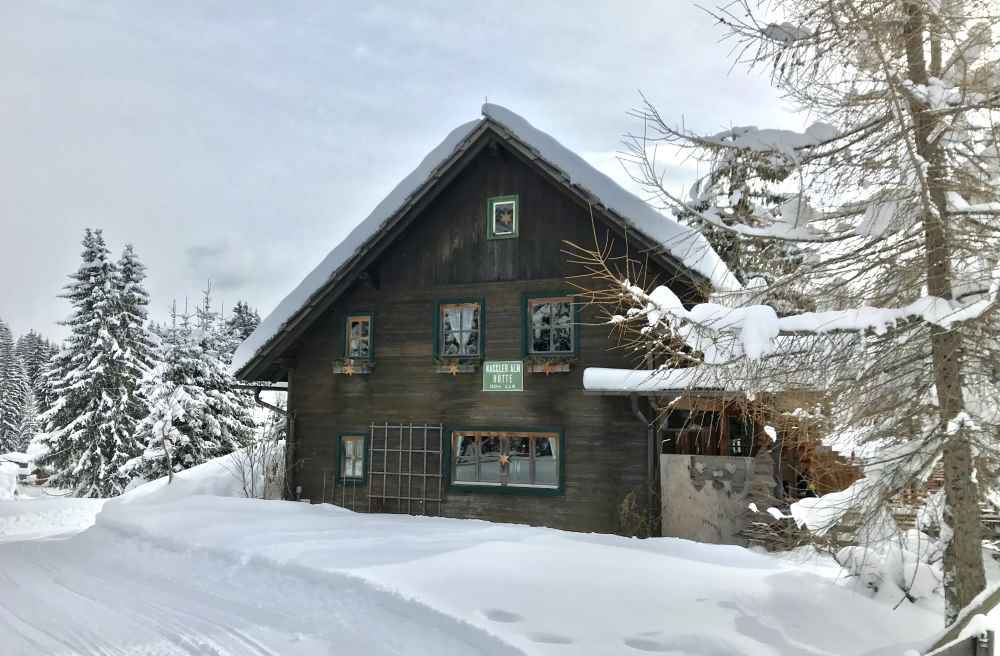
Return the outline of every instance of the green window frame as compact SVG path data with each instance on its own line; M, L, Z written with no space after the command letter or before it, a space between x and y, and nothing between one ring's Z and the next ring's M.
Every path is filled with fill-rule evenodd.
M485 342L487 310L485 299L481 298L442 299L435 303L434 338L434 355L438 358L479 360L485 356ZM474 349L468 348L475 343ZM474 312L469 311L474 306Z
M562 495L565 483L565 440L562 430L551 428L478 428L472 429L455 428L448 431L448 470L450 479L449 490L458 491L546 495Z
M344 356L349 359L368 360L374 360L374 313L361 311L349 313L345 320ZM367 354L364 354L364 345L367 345ZM357 334L353 329L358 326ZM367 333L363 330L367 325Z
M360 484L366 482L368 470L367 463L368 454L367 447L368 435L361 433L344 433L337 436L336 453L336 476L339 481L345 484Z
M486 224L487 238L492 240L517 238L519 236L520 218L519 197L515 194L513 195L497 196L488 198L486 205Z
M522 355L526 357L570 357L578 355L580 350L580 342L579 319L580 305L573 294L567 291L557 291L553 292L539 292L527 293L522 296ZM549 350L543 350L536 348L536 328L535 324L536 314L535 309L547 302L550 304L555 301L569 303L569 324L557 325L549 310L548 336ZM569 328L569 350L550 350L558 331L564 328ZM543 324L542 331L546 330Z

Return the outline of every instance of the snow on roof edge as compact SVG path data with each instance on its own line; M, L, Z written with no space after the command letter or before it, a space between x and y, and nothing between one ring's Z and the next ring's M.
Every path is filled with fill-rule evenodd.
M687 268L705 277L717 291L735 291L742 287L703 235L658 212L644 201L629 192L546 133L536 128L519 115L499 105L487 103L482 106L482 115L507 129L549 163L567 175L572 183L587 190L605 206L633 225L635 229L662 245ZM230 370L237 373L280 333L284 327L396 213L425 183L437 168L447 161L469 136L484 122L477 118L456 128L407 175L344 240L337 245L260 323L234 354Z
M712 384L698 379L705 373L698 367L675 369L656 369L650 370L589 367L584 369L583 380L583 390L594 392L645 393L692 390L718 390L736 392L742 391L729 385L720 385L718 380Z

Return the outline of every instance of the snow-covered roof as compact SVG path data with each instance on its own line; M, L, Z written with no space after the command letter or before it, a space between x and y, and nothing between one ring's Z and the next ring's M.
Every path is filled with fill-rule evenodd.
M650 369L585 368L583 378L584 391L601 394L643 394L697 392L753 393L757 392L774 393L793 391L819 391L824 384L823 373L829 362L829 343L812 336L786 336L778 339L773 353L767 357L755 360L739 358L720 364L703 363L694 367Z
M238 372L247 366L281 331L302 310L342 271L371 239L375 238L423 187L434 179L437 171L447 164L487 125L505 131L537 154L540 158L563 174L570 184L586 191L601 204L643 235L659 244L685 267L705 278L719 291L739 289L739 283L701 233L690 229L662 214L629 192L550 136L534 127L519 115L499 105L485 104L482 108L483 118L466 123L453 130L437 147L433 149L351 233L326 256L313 271L264 318L253 333L240 346L233 357L232 370Z
M649 393L690 390L716 390L738 392L743 390L734 388L731 382L709 379L703 367L694 367L674 369L657 369L651 370L629 369L599 368L592 367L584 369L583 384L584 390L592 392L613 393Z

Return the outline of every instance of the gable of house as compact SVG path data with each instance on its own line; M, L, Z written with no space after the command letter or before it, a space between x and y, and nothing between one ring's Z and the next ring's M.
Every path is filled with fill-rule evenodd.
M631 253L651 257L674 278L686 278L688 285L701 287L703 294L712 289L730 289L739 285L701 235L656 212L546 134L539 131L511 111L494 105L483 105L484 118L458 127L408 176L265 319L237 351L232 366L241 378L249 380L278 380L282 377L279 357L330 304L363 274L382 250L392 243L438 193L484 148L503 143L506 148L586 208L593 219L614 228L619 237L629 239ZM520 262L520 249L505 249L506 253Z

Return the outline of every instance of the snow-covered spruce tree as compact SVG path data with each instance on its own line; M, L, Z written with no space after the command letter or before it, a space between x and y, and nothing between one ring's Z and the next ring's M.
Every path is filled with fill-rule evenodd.
M123 317L122 291L124 286L115 263L111 260L101 231L87 229L83 241L82 262L63 295L73 304L73 314L65 324L72 330L64 349L55 360L51 372L52 392L57 400L42 418L46 425L45 441L48 452L45 464L53 470L51 484L69 488L78 496L105 497L121 494L130 478L122 467L141 450L134 438L135 426L144 408L136 404L136 390L143 367L121 329L130 322Z
M41 375L47 363L58 348L35 330L31 330L17 339L15 350L22 362L30 382L33 386Z
M595 299L623 306L612 319L643 353L655 355L658 363L699 365L697 375L753 391L806 381L828 392L835 438L848 438L869 454L864 478L845 491L792 507L812 530L824 531L851 512L864 519L863 534L873 537L892 525L891 504L902 490L921 486L937 462L943 463L945 500L941 523L946 620L950 625L984 587L978 501L996 486L999 379L998 316L1000 221L998 126L1000 117L1000 66L993 36L1000 22L996 3L983 0L779 0L765 5L741 0L713 13L737 45L736 55L751 67L766 66L785 97L819 121L803 133L740 127L705 136L668 125L649 103L640 110L644 130L630 142L637 174L666 205L735 236L793 245L807 254L792 275L775 275L766 288L751 288L687 310L669 289L642 290L594 251L593 271L610 285L594 294ZM663 143L695 149L712 167L712 173L696 185L690 197L679 198L661 185L662 171L649 156ZM791 284L809 289L820 312L781 316L763 301ZM773 188L773 199L760 193L741 216L741 200L719 184L733 165L759 189Z
M143 385L143 392L150 401L151 414L138 426L137 437L145 446L141 464L142 475L148 479L168 475L194 466L242 447L253 439L255 426L251 413L250 400L238 390L226 364L229 336L211 307L210 291L206 291L202 305L198 308L194 324L187 312L179 316L174 308L170 325L160 330L159 365Z
M247 302L241 300L236 303L232 309L231 315L225 322L227 331L232 337L235 343L233 350L252 333L259 323L261 319L259 314L256 310L251 308Z
M149 411L147 402L140 390L142 380L155 364L155 348L148 324L149 295L143 285L146 269L137 256L131 244L126 244L117 264L116 291L118 311L114 328L116 337L123 351L121 361L125 377L129 384L130 416L137 422L145 417Z
M29 391L27 400L24 406L16 436L15 442L17 451L24 452L28 452L30 442L40 434L40 425L36 402L33 393Z
M33 394L36 413L40 414L48 410L49 396L46 387L45 371L49 363L58 351L58 347L35 331L32 330L18 338L15 348L15 352L23 364Z
M236 387L237 382L230 372L229 367L234 352L239 343L219 314L212 310L211 282L204 291L201 305L196 309L196 323L199 334L199 344L209 366L206 379L210 400L210 405L215 411L215 425L210 425L212 434L218 435L219 455L230 452L245 445L254 438L256 426L253 416L253 397L246 391ZM242 327L246 328L252 317L244 316Z
M22 438L23 423L31 401L31 388L21 360L16 353L12 334L7 324L0 318L0 453L12 451L21 451L27 445Z

